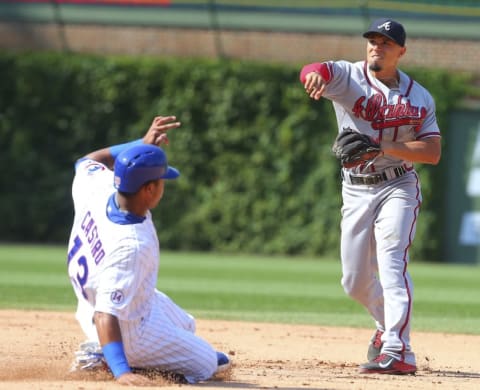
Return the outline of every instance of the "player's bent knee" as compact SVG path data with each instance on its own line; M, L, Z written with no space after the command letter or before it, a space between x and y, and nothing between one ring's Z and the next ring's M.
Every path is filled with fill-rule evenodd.
M353 275L350 277L344 276L342 279L342 286L346 294L352 298L360 302L364 302L368 294L368 290L365 284L358 279Z

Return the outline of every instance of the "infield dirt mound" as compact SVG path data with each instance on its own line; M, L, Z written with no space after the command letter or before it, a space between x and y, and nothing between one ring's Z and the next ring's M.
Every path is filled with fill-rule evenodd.
M155 386L164 389L194 388L211 389L278 389L282 390L305 389L321 390L342 389L379 389L383 390L426 389L467 390L480 389L480 336L412 332L413 345L416 350L419 370L416 376L363 375L358 373L358 364L364 362L368 341L372 334L372 329L363 329L207 320L197 320L197 333L209 341L218 349L230 354L235 362L232 369L225 377L192 386L173 383L159 376L154 377ZM72 313L0 310L1 345L0 364L0 389L56 390L125 389L117 385L105 371L95 374L71 374L69 370L75 349L84 339Z

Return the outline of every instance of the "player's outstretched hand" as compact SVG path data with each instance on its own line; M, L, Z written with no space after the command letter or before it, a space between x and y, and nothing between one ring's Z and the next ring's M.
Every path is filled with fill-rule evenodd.
M129 372L122 375L117 378L117 382L122 385L129 386L153 386L154 382L148 378L144 376L130 372Z
M306 75L306 80L304 86L307 93L312 99L319 100L324 92L326 84L320 74L316 72L311 72Z
M153 120L151 125L147 132L143 138L144 143L147 144L157 145L158 146L169 143L168 137L166 131L177 128L181 126L181 122L177 121L176 116L156 116Z

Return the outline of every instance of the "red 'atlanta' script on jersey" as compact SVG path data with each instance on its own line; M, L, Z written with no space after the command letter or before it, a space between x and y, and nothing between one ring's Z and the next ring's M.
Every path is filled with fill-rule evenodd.
M409 99L405 103L385 104L384 97L380 94L376 94L369 98L365 106L362 104L367 100L365 96L360 97L355 103L352 111L355 116L363 119L371 123L374 130L381 130L387 128L409 125L415 127L414 131L419 131L422 124L428 112L425 107L411 106Z

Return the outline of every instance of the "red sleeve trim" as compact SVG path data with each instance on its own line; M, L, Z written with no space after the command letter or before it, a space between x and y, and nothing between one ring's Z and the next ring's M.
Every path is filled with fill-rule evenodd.
M300 75L300 80L303 85L306 81L306 75L311 72L315 72L320 74L325 83L329 83L333 77L333 68L331 63L322 62L324 63L314 63L306 65L302 68Z

